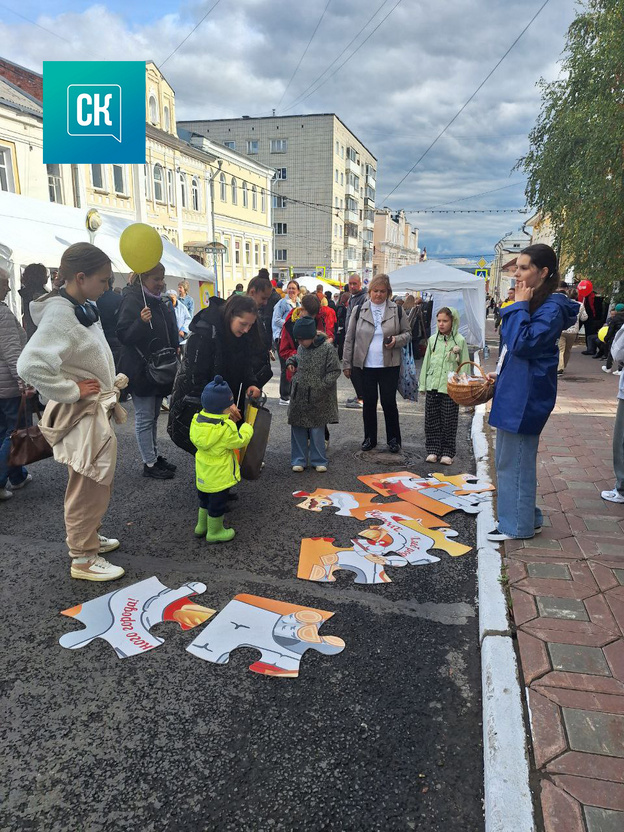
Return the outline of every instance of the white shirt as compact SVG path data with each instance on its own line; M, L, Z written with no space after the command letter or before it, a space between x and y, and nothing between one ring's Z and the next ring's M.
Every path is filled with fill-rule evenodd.
M376 304L371 301L370 308L375 326L375 330L366 358L364 366L367 368L379 368L384 367L383 344L384 335L382 329L382 323L386 309L386 304L385 300L382 304Z

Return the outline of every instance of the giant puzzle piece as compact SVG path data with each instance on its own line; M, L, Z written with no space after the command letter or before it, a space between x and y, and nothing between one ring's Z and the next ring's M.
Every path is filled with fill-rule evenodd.
M251 595L241 594L236 596L193 641L186 649L194 655L207 661L222 664L228 663L231 651L239 647L257 648L261 653L261 659L250 665L249 669L254 672L271 676L298 677L301 657L305 651L311 648L327 655L336 655L344 650L345 642L336 636L320 636L318 630L334 613Z
M299 564L297 575L301 579L320 582L335 582L334 573L338 570L346 570L355 574L354 583L370 585L391 582L385 571L384 566L404 567L408 565L408 561L403 557L389 552L381 554L373 551L382 547L370 545L360 545L360 541L352 540L353 547L337 547L333 546L334 538L306 538L301 541Z
M441 516L445 515L455 510L461 510L469 514L477 514L479 510L479 504L491 498L489 493L472 493L462 496L457 493L457 486L447 483L419 477L410 472L405 471L357 477L363 482L383 496L398 496L403 500L425 511Z
M471 548L448 538L459 536L456 531L447 527L435 529L426 528L405 513L375 509L366 513L366 518L382 521L378 524L359 532L360 536L374 542L374 546L368 550L381 555L391 552L402 555L412 566L438 562L439 558L429 554L430 549L439 549L445 551L454 558L470 552Z
M458 489L453 492L458 496L465 496L472 493L479 493L492 492L496 489L494 485L484 480L479 480L477 476L469 474L449 475L442 473L433 473L429 476L441 483L446 483L454 486Z
M377 496L369 493L345 492L329 489L317 488L314 492L299 491L293 492L293 496L304 500L296 506L306 510L320 513L325 507L335 507L339 509L335 515L352 517L362 520L366 520L367 512L373 510L381 510L406 514L423 526L429 528L435 528L448 525L446 521L418 506L414 506L402 501L390 503L373 502Z
M189 597L205 592L207 585L197 582L191 582L175 590L167 588L155 576L62 611L62 614L76 619L85 625L85 629L66 633L58 641L65 648L75 649L85 646L96 638L101 638L111 645L120 659L139 654L158 647L164 641L149 632L153 625L166 621L177 621L183 629L191 629L208 620L216 611L188 601Z

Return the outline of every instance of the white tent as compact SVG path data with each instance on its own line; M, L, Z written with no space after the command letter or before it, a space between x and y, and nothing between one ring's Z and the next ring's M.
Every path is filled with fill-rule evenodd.
M313 275L304 275L299 277L295 278L301 287L305 287L310 292L315 292L318 285L322 285L323 293L330 291L333 297L334 294L340 291L340 289Z
M0 191L0 252L5 251L5 259L10 259L16 268L33 262L42 263L49 268L58 267L63 251L74 242L89 242L89 234L86 227L86 210L33 199L19 195ZM162 260L170 285L183 278L195 281L215 282L214 272L204 267L168 241L163 240L164 246ZM113 264L113 270L120 274L126 274L130 271L122 259L119 248L119 239L123 231L133 220L99 211L103 226L96 232L93 242L108 254ZM14 303L17 309L19 275L17 271L12 289Z
M444 306L451 306L457 308L460 315L460 332L471 346L481 347L485 346L485 311L486 295L484 279L436 261L429 261L399 268L389 274L393 292L401 294L412 291L428 292L433 298L433 321L438 308Z

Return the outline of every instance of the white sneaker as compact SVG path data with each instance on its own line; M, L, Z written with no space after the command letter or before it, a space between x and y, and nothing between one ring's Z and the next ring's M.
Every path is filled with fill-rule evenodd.
M8 487L13 491L18 490L24 487L32 481L32 474L27 474L26 478L21 482L16 485L12 484L9 480Z
M279 405L282 406L288 406L289 404L289 400L284 399L280 398L279 401Z
M603 365L601 369L602 369L603 372L607 373L611 373L611 370L606 367L606 365Z
M292 466L292 471L295 472L300 473L304 471L304 466L299 465L296 465Z
M328 471L327 470L327 466L323 465L318 465L320 466L315 466L315 470L320 473Z
M613 375L616 376L621 376L622 371L620 370L615 370L617 371L613 371Z
M616 488L611 490L601 491L601 496L604 500L615 503L624 503L624 497Z
M98 537L100 545L99 554L103 554L108 553L115 550L119 548L120 544L119 540L112 538L108 538L98 533Z
M5 501L10 499L14 496L13 495L12 491L5 488L1 488L3 489L0 489L0 501Z
M120 578L125 574L125 570L121 567L113 565L99 555L92 558L73 558L71 565L71 577L73 578L99 582L110 581Z

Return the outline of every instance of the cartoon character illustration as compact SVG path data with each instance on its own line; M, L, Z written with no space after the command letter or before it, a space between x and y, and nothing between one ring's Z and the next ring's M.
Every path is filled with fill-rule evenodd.
M489 493L470 493L464 496L458 495L456 486L445 482L440 482L436 480L420 478L410 472L393 472L387 474L360 476L358 478L380 494L387 496L395 495L407 502L435 515L443 516L454 510L461 510L470 514L477 514L479 510L479 503L490 499Z
M443 484L447 484L455 486L458 490L453 491L456 496L465 496L472 493L477 493L492 492L496 489L494 485L486 481L477 479L479 477L469 474L449 475L442 473L432 473L430 477Z
M101 638L111 645L120 659L142 653L157 647L165 641L149 633L152 626L163 621L176 621L184 629L190 629L208 620L216 611L188 601L189 597L206 591L206 585L198 582L188 583L176 590L169 589L154 576L136 583L65 610L61 614L74 618L86 625L83 629L64 634L58 641L62 646L71 649L81 648L97 638Z
M373 541L374 548L369 551L392 552L402 555L412 566L438 562L439 558L428 553L432 549L440 549L455 557L465 554L472 548L449 539L459 535L456 531L447 527L436 529L428 529L405 514L377 510L367 512L367 518L380 520L381 523L359 533L360 536Z
M446 521L440 519L440 517L425 510L419 506L414 506L402 501L389 503L375 502L376 495L368 493L344 492L318 488L314 492L298 491L294 492L292 496L304 498L296 507L319 513L326 507L338 507L336 515L352 517L362 520L366 519L367 512L373 510L381 510L406 514L426 528L435 528L447 525Z
M353 540L353 547L333 547L334 538L304 538L301 543L299 563L297 575L301 579L320 582L335 582L334 573L338 570L346 570L355 574L354 583L369 585L391 582L383 567L390 566L402 567L408 565L406 558L388 553L379 554L371 550L375 547L361 545L361 541Z
M261 659L250 665L249 670L269 676L298 677L301 657L305 651L312 648L326 655L336 655L344 650L345 642L336 636L319 636L320 625L333 616L332 612L306 607L246 594L236 595L186 649L199 658L219 664L227 664L231 651L239 647L252 647L261 651Z

